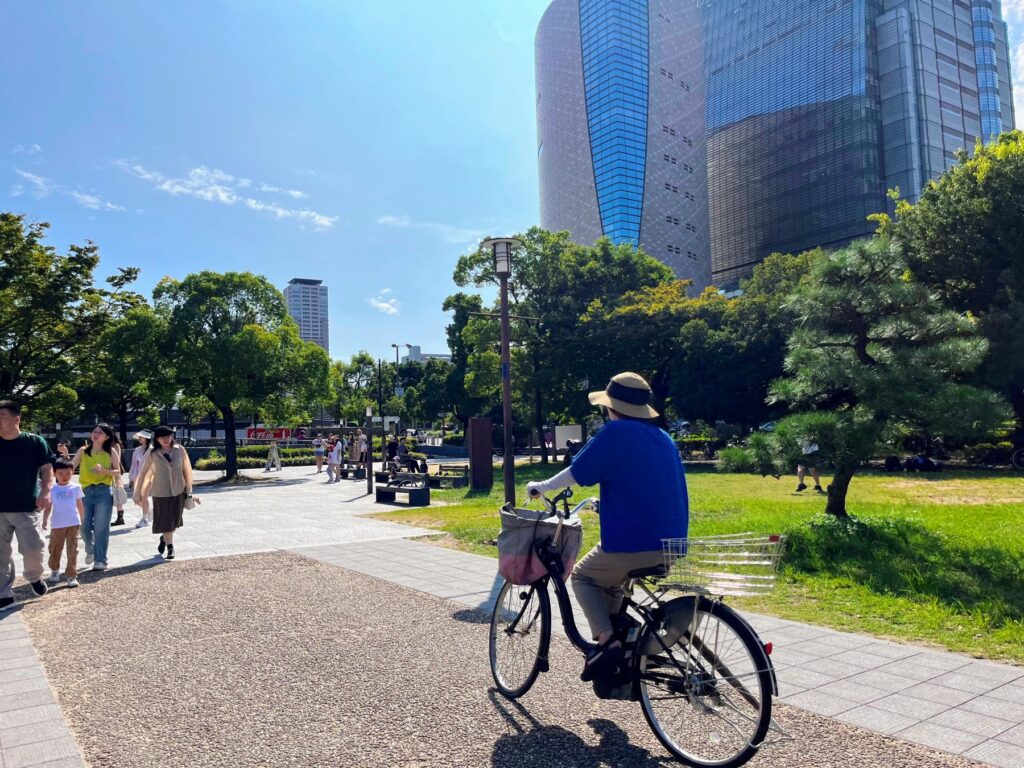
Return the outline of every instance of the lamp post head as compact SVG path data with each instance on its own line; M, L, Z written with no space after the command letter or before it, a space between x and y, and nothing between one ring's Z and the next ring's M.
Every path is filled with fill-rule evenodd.
M511 258L513 249L523 245L522 241L514 238L489 238L481 243L481 248L489 248L492 253L494 269L499 278L507 278L511 276Z

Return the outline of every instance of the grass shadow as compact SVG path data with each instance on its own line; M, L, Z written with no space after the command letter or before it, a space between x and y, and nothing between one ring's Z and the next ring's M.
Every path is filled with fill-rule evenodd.
M959 612L982 612L993 627L1024 620L1024 558L1021 553L992 546L963 546L951 537L928 529L918 521L895 518L853 518L845 520L821 516L789 532L785 564L799 572L818 573L847 578L878 593L914 598L931 598Z

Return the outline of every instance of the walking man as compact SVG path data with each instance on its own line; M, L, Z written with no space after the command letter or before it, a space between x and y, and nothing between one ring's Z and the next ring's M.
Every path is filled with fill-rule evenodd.
M40 532L41 513L48 503L53 477L50 450L41 436L21 431L21 409L19 404L9 400L0 400L0 611L9 610L15 603L12 587L15 576L12 548L14 537L18 539L18 548L23 558L23 573L35 595L40 597L46 594L48 588L43 580L45 545Z

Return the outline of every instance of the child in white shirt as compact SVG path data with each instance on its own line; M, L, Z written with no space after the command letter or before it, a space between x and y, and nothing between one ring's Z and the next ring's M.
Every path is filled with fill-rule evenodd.
M78 537L84 510L83 502L84 492L77 483L72 482L73 466L70 460L60 457L53 462L56 481L50 492L50 502L43 512L42 529L46 531L52 515L52 525L49 544L49 566L52 572L48 582L55 585L61 581L60 563L62 548L67 550L67 564L64 575L68 580L67 587L78 587L77 570Z

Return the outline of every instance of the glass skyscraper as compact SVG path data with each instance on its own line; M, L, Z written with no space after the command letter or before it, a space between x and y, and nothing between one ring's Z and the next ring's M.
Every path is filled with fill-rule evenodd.
M536 39L538 146L542 226L553 231L569 230L576 242L590 245L604 234L616 243L637 245L673 268L678 277L692 279L698 290L711 282L704 144L701 32L696 0L553 0L539 26Z
M771 252L796 252L817 246L836 247L874 231L866 216L887 209L886 189L898 188L902 196L915 201L926 182L953 164L956 151L1013 126L1006 29L997 0L845 0L700 0L704 40L709 198L713 279L717 285L732 286Z
M284 291L289 314L298 323L300 336L303 340L315 342L329 353L328 287L319 280L300 278L295 278L290 280Z

